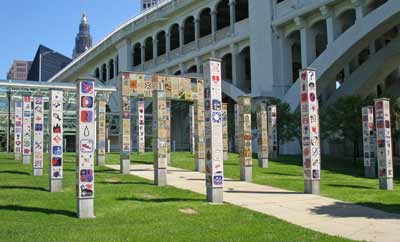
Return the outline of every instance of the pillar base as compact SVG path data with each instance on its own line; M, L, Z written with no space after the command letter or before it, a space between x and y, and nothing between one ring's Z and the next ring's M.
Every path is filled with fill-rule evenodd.
M252 180L252 166L241 166L240 169L240 180L242 181L251 182Z
M223 152L223 160L225 161L229 159L228 156L228 152Z
M62 179L50 179L49 184L49 192L62 192Z
M384 178L379 178L379 188L382 190L393 190L393 178L389 178L383 177Z
M94 199L92 198L78 198L77 203L77 217L80 218L84 219L87 218L95 218L94 213Z
M167 169L154 169L154 184L158 186L166 186L167 184Z
M24 155L23 158L23 164L30 164L31 157L29 154L28 156Z
M374 164L369 165L371 166L365 166L364 169L364 174L366 178L375 178L376 176L376 168Z
M207 201L211 203L220 204L224 203L223 202L223 188L221 187L216 188L214 187L208 187L207 185Z
M35 169L33 169L33 176L42 176L43 174L43 169L39 168Z
M14 160L21 160L22 158L22 154L18 153L19 154L14 154Z
M267 168L269 167L268 160L269 159L258 159L258 166L261 168Z
M196 159L195 166L195 171L200 172L204 172L205 170L205 159Z
M130 172L130 160L126 159L122 160L120 160L120 173L123 174L129 174Z
M318 180L304 180L304 193L307 194L312 194L319 195L320 193L320 181Z
M104 166L105 164L105 156L103 155L97 155L96 162L98 163L95 165L100 166Z

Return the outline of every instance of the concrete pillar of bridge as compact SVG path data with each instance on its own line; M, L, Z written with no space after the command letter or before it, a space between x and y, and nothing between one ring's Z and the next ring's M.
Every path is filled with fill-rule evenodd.
M351 3L356 12L356 21L358 21L362 19L365 15L366 11L366 5L364 0L351 0Z
M166 59L169 60L170 48L170 40L171 42L170 37L171 35L168 33L166 35Z
M327 39L328 45L332 44L337 37L338 29L339 29L338 26L337 21L334 15L333 11L330 7L326 6L322 6L320 9L320 11L323 17L325 18L327 31Z
M231 49L232 61L232 83L236 88L238 84L238 70L239 72L238 65L238 52L237 45L235 44L231 44L230 49Z
M281 63L280 68L281 74L280 72L281 80L280 87L277 88L282 95L284 95L287 89L289 89L293 81L292 57L292 44L291 40L286 37L283 31L279 31L278 35L279 33L280 39L279 37L280 44L279 49L280 47L280 59Z
M145 47L142 43L141 48L141 70L144 71L145 56Z
M316 54L315 51L315 39L313 34L311 30L307 25L304 19L300 17L296 17L294 21L297 26L300 30L301 49L301 53L302 67L305 68L309 66L315 58Z
M375 42L373 40L369 45L369 49L370 55L374 55L376 52Z
M153 39L153 64L156 65L157 65L158 53L157 54L158 50L157 45L158 45L158 41L156 36L154 36Z
M132 48L131 44L129 40L126 39L122 41L117 45L118 55L119 56L118 61L119 71L130 71L130 67L133 65L133 61Z
M194 19L195 27L195 37L196 47L199 48L200 31L200 20L197 16L195 20Z
M179 35L180 43L180 52L183 53L184 39L184 27L182 26L179 27L179 33L180 31Z
M110 74L110 67L109 63L106 63L106 79L103 81L107 82L105 81L109 80Z
M212 10L211 15L211 23L212 35L212 39L215 43L216 39L217 23L217 14L216 10Z
M195 60L197 73L202 73L201 68L202 66L201 59L198 55L196 58L195 56Z
M181 75L185 73L185 65L182 63L179 64L179 70L180 68Z
M235 6L236 4L236 0L229 0L230 16L230 29L232 36L235 32L235 26L236 14L236 10Z

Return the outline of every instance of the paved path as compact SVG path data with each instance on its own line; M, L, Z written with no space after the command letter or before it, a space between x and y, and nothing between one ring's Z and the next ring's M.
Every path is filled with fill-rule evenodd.
M378 210L356 205L333 199L320 196L303 194L289 191L268 186L239 181L226 178L224 186L224 201L228 203L240 206L251 210L270 215L297 225L310 229L331 235L341 236L349 239L358 240L386 242L400 242L400 216L388 213ZM204 176L202 173L189 171L177 168L169 167L167 180L169 185L179 188L189 190L197 193L206 194ZM153 180L153 165L132 165L130 174L150 180ZM110 168L119 170L119 165L107 165Z

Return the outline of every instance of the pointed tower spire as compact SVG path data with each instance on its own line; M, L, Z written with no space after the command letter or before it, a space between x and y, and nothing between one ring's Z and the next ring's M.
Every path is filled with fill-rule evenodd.
M88 22L87 17L85 12L82 13L81 21L79 25L79 31L76 37L75 42L75 47L73 51L73 59L74 59L80 55L92 46L92 38L90 34L90 27Z

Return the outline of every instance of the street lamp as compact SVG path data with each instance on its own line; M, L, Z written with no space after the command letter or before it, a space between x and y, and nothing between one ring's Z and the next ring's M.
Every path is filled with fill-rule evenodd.
M42 60L43 56L44 56L51 53L55 53L55 51L50 50L52 51L47 51L43 53L40 53L39 56L39 82L43 81L42 80Z

